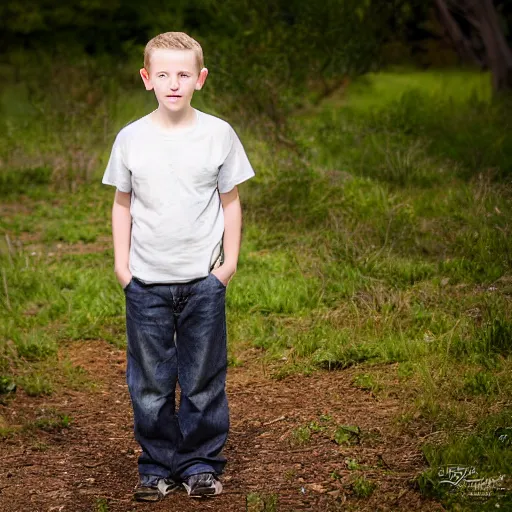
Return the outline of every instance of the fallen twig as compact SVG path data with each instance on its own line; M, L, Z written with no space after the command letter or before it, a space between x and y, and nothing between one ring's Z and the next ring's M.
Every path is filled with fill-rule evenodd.
M103 464L105 462L99 462L91 464L87 463L84 463L83 465L88 468L94 468L99 466Z
M263 423L263 426L267 426L282 420L286 419L286 416L282 415L284 416L281 416L268 422Z

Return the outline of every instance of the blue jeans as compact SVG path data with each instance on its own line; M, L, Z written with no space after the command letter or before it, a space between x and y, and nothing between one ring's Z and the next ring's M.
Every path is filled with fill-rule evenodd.
M225 304L226 286L211 273L206 277L184 283L162 284L146 284L134 277L124 289L126 298L127 345L127 382L133 408L135 438L143 450L138 460L139 475L144 482L151 483L160 478L171 477L178 480L200 472L222 473L227 460L220 455L227 439L229 427L229 412L225 388L227 365L227 350ZM175 411L175 392L177 381L181 390L179 411Z

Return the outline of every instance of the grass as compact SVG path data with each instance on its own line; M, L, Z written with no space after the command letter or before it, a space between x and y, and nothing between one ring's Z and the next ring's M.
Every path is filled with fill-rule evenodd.
M500 437L501 425L507 424L510 417L510 409L505 409L499 414L490 416L479 421L474 432L456 435L452 434L441 447L428 443L422 448L431 468L419 476L418 483L424 494L437 497L450 505L461 503L465 506L465 510L493 510L497 508L507 509L512 503L512 497L510 493L511 476L510 478L511 453L507 444ZM475 496L475 489L471 482L480 478L480 490L483 496ZM449 467L458 467L458 477Z
M311 429L307 426L301 426L292 430L291 437L291 446L301 446L306 445L310 442L311 438Z
M359 440L361 435L361 431L358 426L346 425L341 425L336 428L333 435L333 439L337 445L346 445L355 444L359 443Z
M358 388L364 390L370 391L374 393L380 390L381 388L380 384L375 381L375 377L371 374L366 373L362 374L356 376L353 380L353 385Z
M55 431L59 431L70 426L72 419L67 415L59 412L52 409L48 411L44 411L42 415L38 417L34 423L34 426L39 429L49 432Z
M314 111L298 113L290 122L300 154L240 132L257 176L239 188L245 217L238 271L227 292L230 365L244 366L256 349L276 379L292 373L362 367L352 385L373 392L386 392L386 385L373 370L386 363L410 396L397 418L397 428L414 428L415 421L428 422L433 430L457 433L430 449L429 465L462 461L474 464L483 456L495 471L512 473L512 463L488 443L488 432L477 427L485 420L508 427L502 409L512 396L510 380L512 325L511 149L509 105L490 102L489 76L466 71L440 72L395 71L368 76L352 83L343 95L332 97ZM110 119L98 136L76 133L77 153L73 159L67 154L68 134L49 140L48 131L58 125L57 113L42 119L26 105L4 84L2 111L11 124L11 139L20 141L12 153L1 145L0 192L3 205L0 220L0 390L2 401L20 389L31 395L47 395L62 386L82 386L87 380L82 370L64 362L56 376L57 349L69 340L105 339L118 346L124 346L124 297L114 277L109 217L114 190L99 183L115 131L151 108L148 97L130 89L114 104L106 81L94 90L107 96L89 110L83 105L84 119ZM299 427L293 435L296 444L305 443L314 435L331 435L339 443L358 441L358 434L322 421ZM443 500L451 499L426 482L421 488ZM44 125L32 122L28 128L19 121L27 111ZM362 480L354 493L368 494L373 486ZM61 130L82 130L70 120ZM435 481L427 471L424 482ZM56 98L37 99L50 104Z
M110 509L108 504L108 500L104 498L97 498L95 504L95 511L98 512L108 512Z
M34 419L23 419L22 423L11 427L5 425L0 421L0 440L15 436L18 433L33 434L37 431L42 431L50 433L57 433L70 427L73 419L68 415L51 407L50 408L37 410ZM35 449L41 451L45 451L49 446L36 440L34 445ZM0 415L0 420L3 419Z
M246 512L277 512L278 508L278 495L274 493L270 493L250 492L246 497Z
M356 478L352 484L352 488L354 495L360 498L367 498L371 496L376 488L376 484L367 479L363 476L361 476Z
M358 426L352 425L337 425L332 422L332 417L327 415L321 415L317 421L311 421L310 423L298 426L291 431L289 440L291 447L298 447L308 445L313 439L316 436L332 440L336 444L341 446L348 445L359 444L363 434Z

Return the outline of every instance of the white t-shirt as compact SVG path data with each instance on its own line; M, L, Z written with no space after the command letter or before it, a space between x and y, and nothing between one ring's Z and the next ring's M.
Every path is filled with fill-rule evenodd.
M207 276L215 262L221 257L224 228L224 216L219 194L228 192L240 183L254 176L254 172L238 136L228 122L195 109L197 121L192 127L170 134L154 122L148 115L124 127L116 137L102 183L115 186L121 192L131 192L131 203L130 210L132 218L131 243L129 259L129 269L134 276L148 283L180 283Z

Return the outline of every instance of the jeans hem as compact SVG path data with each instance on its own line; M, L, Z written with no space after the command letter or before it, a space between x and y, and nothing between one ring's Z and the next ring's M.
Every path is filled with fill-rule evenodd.
M151 474L139 474L139 480L141 484L148 486L155 486L157 485L159 480L166 478L170 478L170 475L163 476L159 475Z
M190 476L202 473L212 473L216 475L218 475L218 473L210 466L202 464L203 465L195 465L188 468L180 475L182 479L184 479L190 477Z

